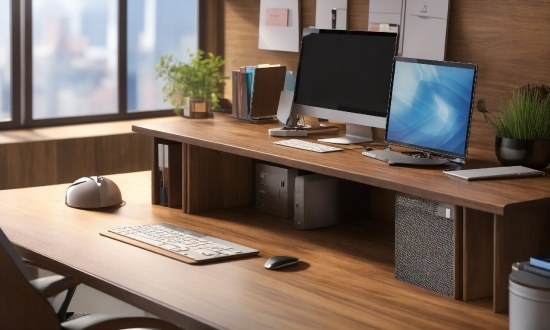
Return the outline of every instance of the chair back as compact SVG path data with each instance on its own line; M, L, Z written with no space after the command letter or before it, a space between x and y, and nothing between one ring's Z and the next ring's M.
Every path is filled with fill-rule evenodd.
M11 329L56 329L60 328L60 324L55 312L51 306L30 283L31 277L29 272L16 250L2 230L0 228L0 324L2 328Z

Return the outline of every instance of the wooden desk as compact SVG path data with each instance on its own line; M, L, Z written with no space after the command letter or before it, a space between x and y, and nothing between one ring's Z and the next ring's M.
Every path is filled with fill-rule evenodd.
M385 221L362 221L311 231L295 231L290 220L258 214L250 207L240 207L194 215L184 214L179 210L150 204L150 171L108 176L120 186L126 206L98 211L79 210L63 205L67 184L0 191L0 226L23 256L60 273L77 277L90 286L189 329L213 328L236 329L371 329L426 329L430 328L479 329L508 329L508 315L491 313L489 307L476 304L466 304L393 279L393 225ZM99 231L122 226L160 222L170 223L260 249L259 257L196 266L187 264L99 235ZM304 261L297 266L279 271L268 271L262 267L267 257L279 254L298 255Z
M468 182L450 178L443 174L440 168L418 168L392 167L385 163L360 155L364 149L360 146L347 146L344 152L322 154L278 146L272 143L282 138L268 136L267 129L275 125L257 125L234 119L227 115L216 114L215 119L174 121L167 123L153 123L133 126L134 131L154 137L154 145L160 142L174 141L182 144L183 210L187 213L197 213L253 203L254 190L253 185L254 162L260 160L311 171L365 184L373 190L365 197L365 204L372 208L372 218L385 214L393 214L394 202L391 194L398 192L455 205L457 214L463 214L455 222L456 233L461 234L455 242L455 298L469 301L493 296L493 311L506 312L508 307L508 277L512 263L519 260L527 260L530 255L550 251L550 177L515 180ZM472 146L469 151L468 166L473 168L499 166L492 150L482 150ZM158 202L158 178L153 174L153 203ZM391 191L390 197L380 202L379 194ZM324 136L315 134L307 139L313 140Z

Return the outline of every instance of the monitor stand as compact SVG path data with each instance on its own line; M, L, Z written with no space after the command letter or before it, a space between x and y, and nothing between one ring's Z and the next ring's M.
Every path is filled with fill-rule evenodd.
M450 163L449 159L437 158L431 158L429 153L424 152L424 158L418 157L411 157L399 152L392 151L388 148L383 150L367 151L366 153L362 153L366 156L385 161L390 165L402 165L425 166L432 166L445 165Z
M323 139L319 139L318 141L339 144L355 144L367 142L372 142L372 131L371 127L356 124L346 123L346 135L341 137Z

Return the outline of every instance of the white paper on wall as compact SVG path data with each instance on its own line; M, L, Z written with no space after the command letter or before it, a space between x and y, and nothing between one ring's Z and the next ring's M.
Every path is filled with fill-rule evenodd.
M403 56L407 57L432 60L445 60L445 54L448 16L449 0L407 0L406 6L403 48Z
M299 52L300 38L300 23L299 0L261 0L260 5L259 35L258 46L259 49L295 52ZM279 25L267 24L268 18L268 13L274 13L273 9L288 9L287 26Z
M398 53L402 53L403 43L403 36L402 32L404 12L404 0L369 0L369 31L377 31L370 26L377 26L381 24L394 24L399 26L399 38Z

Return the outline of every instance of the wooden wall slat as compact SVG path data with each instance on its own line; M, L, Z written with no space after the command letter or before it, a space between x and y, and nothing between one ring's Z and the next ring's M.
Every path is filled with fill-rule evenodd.
M55 143L48 141L37 142L22 144L8 144L0 145L0 189L8 189L22 187L48 185L56 183L57 179L56 166L56 151L57 147Z
M95 168L99 175L114 173L123 173L135 171L137 168L144 169L150 169L151 159L152 155L150 151L152 142L150 138L141 134L126 134L122 135L117 135L97 137L95 140Z
M348 30L368 30L368 19L369 5L369 1L353 0L348 0ZM313 13L315 13L315 5L313 5Z
M142 134L129 133L106 136L17 143L10 143L0 144L0 189L10 189L72 182L83 176L101 175L150 170L152 159L152 139Z
M94 140L89 138L83 138L81 139L76 139L62 140L57 142L57 159L56 166L57 178L56 183L64 183L73 182L79 178L85 176L95 175L95 147Z

